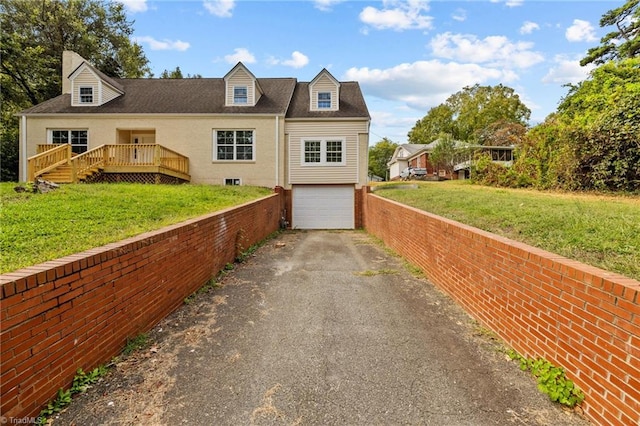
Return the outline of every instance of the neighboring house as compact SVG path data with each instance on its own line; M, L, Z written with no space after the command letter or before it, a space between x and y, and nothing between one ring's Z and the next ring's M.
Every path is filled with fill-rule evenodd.
M468 150L469 155L469 159L455 164L452 172L442 169L437 168L430 160L429 156L439 141L437 140L427 144L403 144L398 146L388 164L390 175L390 180L397 180L402 178L402 172L408 168L415 168L426 169L426 178L437 179L468 179L470 175L471 163L471 158L475 155L481 152L487 152L491 155L492 161L509 166L512 164L514 146L496 146L468 145L458 141L457 144L462 149Z
M106 76L73 51L63 54L63 93L57 97L20 112L20 178L26 180L41 177L64 182L86 181L183 182L223 185L249 185L284 188L288 196L290 224L295 228L351 228L355 226L356 193L367 183L367 163L370 117L358 82L338 82L325 68L310 82L299 82L294 78L257 78L240 62L222 78L168 79L119 79Z
M423 151L427 145L421 144L402 144L397 146L393 154L391 159L387 164L389 171L389 180L399 180L401 174L409 165L409 161L415 157L415 155ZM426 165L422 165L419 167L426 167Z

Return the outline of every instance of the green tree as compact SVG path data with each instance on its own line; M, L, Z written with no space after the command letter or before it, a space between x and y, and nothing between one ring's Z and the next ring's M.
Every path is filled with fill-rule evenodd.
M429 160L437 170L446 170L447 174L452 174L455 165L469 160L472 153L471 149L465 144L455 140L450 134L443 134L445 133L439 135L437 142L433 150L429 156Z
M410 143L429 143L435 140L434 136L443 133L449 134L456 140L467 142L482 143L481 134L491 125L498 122L516 123L526 127L530 116L530 111L512 88L503 85L491 86L483 86L477 85L465 87L460 91L452 95L442 104L434 108L410 130L408 136Z
M590 127L582 128L576 128L571 135L574 146L574 153L577 164L577 175L580 179L579 184L580 189L590 189L616 191L640 191L640 87L635 91L627 93L619 98L613 107L603 112Z
M179 66L177 66L175 70L171 71L169 71L165 69L161 74L160 78L165 79L180 79L185 78L183 75L181 70ZM201 78L203 77L199 74L194 74L193 76L189 74L187 74L186 78Z
M454 127L454 112L450 106L445 103L437 106L429 110L426 116L416 122L415 126L408 132L408 139L410 143L417 144L428 144L437 139L440 134L444 133L449 134L453 133Z
M616 30L610 32L601 38L599 46L589 49L586 56L579 62L583 66L592 63L599 64L603 64L610 60L615 60L640 56L640 0L628 0L623 6L607 11L602 17L600 21L600 27L616 26Z
M368 168L369 174L382 177L387 178L387 164L391 159L398 145L385 137L369 149L369 157Z
M507 121L507 120L502 119L492 123L477 133L478 142L483 145L492 146L517 146L521 144L526 134L527 130L526 126L520 123Z
M560 188L570 190L583 190L640 191L640 58L630 58L617 61L611 61L593 70L588 79L570 87L568 94L563 98L556 113L549 116L544 122L530 130L519 148L513 170L520 175L519 182L527 181L538 188Z
M618 104L623 97L640 90L640 58L633 58L616 61L612 61L593 70L588 78L576 85L569 86L568 94L562 99L558 107L558 112L562 120L576 126L584 127L592 123L601 115Z
M161 74L160 78L165 79L180 79L184 78L182 72L179 67L176 67L176 69L172 71L170 71L164 70Z
M72 49L109 76L135 78L151 74L148 62L140 45L131 42L132 22L127 21L122 3L100 0L0 0L0 83L2 96L1 115L2 121L1 136L2 156L0 160L1 178L5 180L17 176L17 157L13 158L18 146L18 124L14 113L59 95L61 91L62 51Z
M515 158L512 169L519 176L520 186L533 186L539 189L568 188L575 186L575 161L568 136L567 127L561 123L557 113L552 113L541 123L530 129L517 146L515 153Z

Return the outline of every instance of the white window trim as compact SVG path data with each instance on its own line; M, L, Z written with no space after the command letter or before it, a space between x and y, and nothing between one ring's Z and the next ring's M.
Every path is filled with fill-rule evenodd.
M72 144L71 137L71 132L76 131L86 131L87 136L86 137L86 150L89 151L89 146L90 136L88 128L47 128L47 144L54 144L53 137L53 131L64 131L68 132L68 140L69 140L68 144L72 146L84 146L79 144Z
M321 91L317 92L317 99L316 108L319 110L331 110L333 106L333 99L332 92L330 91ZM327 107L322 107L320 106L321 102L326 102L326 100L321 100L320 97L321 94L328 94L329 96L328 103L329 101L329 106Z
M96 95L96 91L94 87L93 86L81 85L78 89L78 103L84 105L90 104L94 104L95 103ZM91 102L84 101L82 100L83 96L89 96L87 95L83 95L82 92L83 89L90 89L91 91Z
M306 137L301 139L300 146L301 153L300 157L301 165L304 167L339 167L346 166L346 137ZM305 162L305 141L320 141L321 145L321 162ZM327 141L336 142L341 142L342 162L327 162Z
M213 129L212 134L212 162L217 163L255 163L257 160L257 133L255 129L227 129L222 128L218 129ZM217 157L217 150L218 146L217 141L217 131L231 131L235 132L240 131L249 131L253 132L252 156L251 160L242 159L242 160L235 159L236 153L235 149L236 145L234 142L234 159L229 159L219 160Z
M244 106L246 106L250 104L249 97L249 87L245 85L241 85L235 86L235 84L232 88L233 92L233 105ZM236 102L236 89L244 89L246 93L246 101L244 102Z

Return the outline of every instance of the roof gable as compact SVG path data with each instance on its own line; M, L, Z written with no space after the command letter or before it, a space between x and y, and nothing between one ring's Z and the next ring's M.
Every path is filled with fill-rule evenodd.
M309 84L309 110L314 111L336 111L340 109L340 89L341 85L339 81L333 77L329 71L325 67Z
M223 78L225 82L225 105L230 106L255 106L264 92L260 85L259 81L242 62L238 62Z
M84 60L68 77L70 83L71 105L75 107L82 106L100 106L124 94L124 90L123 86L113 79L107 76Z

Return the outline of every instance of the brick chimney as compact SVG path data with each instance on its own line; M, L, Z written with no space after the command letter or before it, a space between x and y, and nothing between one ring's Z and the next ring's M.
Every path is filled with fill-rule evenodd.
M76 68L86 61L83 57L72 51L63 51L62 62L62 74L61 78L62 82L62 94L71 93L71 83L68 77Z

